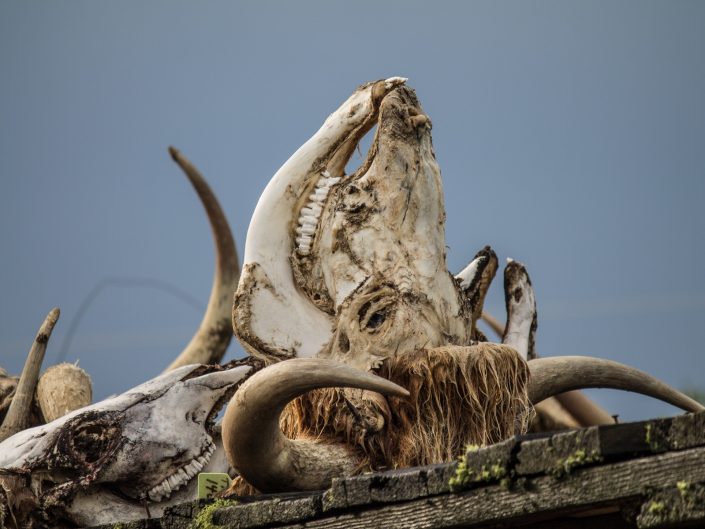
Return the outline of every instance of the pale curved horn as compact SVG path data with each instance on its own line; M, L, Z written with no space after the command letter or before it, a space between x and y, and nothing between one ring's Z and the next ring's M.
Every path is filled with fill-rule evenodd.
M358 461L343 444L335 445L306 440L290 440L282 434L279 424L279 418L285 406L296 397L314 389L329 387L348 387L364 389L387 395L405 397L410 394L404 389L388 380L336 361L321 359L291 359L274 364L253 375L239 388L227 407L222 424L223 443L229 463L252 485L262 492L268 492L322 489L328 487L333 477L352 474Z
M233 327L241 343L252 354L263 356L269 360L315 356L332 338L332 317L316 307L295 285L290 263L295 241L298 216L306 198L314 191L322 174L332 183L342 176L345 165L361 137L374 125L380 103L386 94L404 83L406 79L395 77L361 86L332 114L328 117L320 129L288 159L271 180L260 197L247 233L242 278L239 284L233 311ZM310 245L310 235L305 235L306 240Z
M533 405L551 396L573 390L591 388L606 388L623 390L643 394L664 401L687 411L695 412L705 410L704 406L652 376L635 368L613 361L585 356L563 356L559 357L539 358L528 361L531 374L529 385L529 398Z
M504 273L505 300L507 315L507 323L503 336L502 343L513 346L525 360L536 358L535 347L535 336L537 325L537 316L535 296L531 281L524 265L509 258Z
M48 313L35 338L26 360L12 401L0 429L0 442L29 426L29 416L42 363L49 339L60 314L59 308L54 308Z
M233 237L226 218L213 191L197 169L175 147L169 147L169 152L174 161L179 165L195 189L206 211L215 243L216 259L214 278L206 312L198 329L187 346L165 371L191 364L209 364L218 363L222 358L232 338L231 314L232 306L232 296L236 289L240 274L239 262Z
M481 316L485 298L490 285L496 273L498 266L497 256L490 246L486 246L478 252L470 263L460 272L455 276L463 293L465 299L472 311L472 318L474 324Z

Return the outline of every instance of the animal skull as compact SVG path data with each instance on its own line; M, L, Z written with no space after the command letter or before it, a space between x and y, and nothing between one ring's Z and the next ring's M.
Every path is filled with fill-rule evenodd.
M323 488L333 476L349 474L360 468L360 455L338 428L308 432L315 437L328 434L328 439L287 439L279 429L279 417L289 401L314 389L337 386L364 389L363 398L377 410L376 426L363 434L392 435L395 412L404 389L369 379L368 370L384 373L386 364L410 362L421 352L438 366L449 356L457 357L461 372L484 354L491 372L496 358L510 358L511 376L496 375L496 386L517 382L516 392L525 391L533 404L561 392L586 387L610 387L646 393L692 411L703 407L643 373L612 362L579 357L535 359L534 342L536 315L533 287L523 266L512 261L504 272L508 320L502 345L475 344L484 338L474 326L482 311L483 298L498 266L495 254L487 247L455 278L447 271L444 231L445 218L441 180L431 141L431 123L403 78L395 77L361 86L275 174L260 198L248 231L243 270L233 309L233 330L248 351L270 363L284 361L264 369L243 385L228 406L223 423L223 440L230 463L252 484L262 491ZM358 170L348 176L343 171L360 138L377 123L377 132L365 161ZM527 386L522 370L526 361L533 377ZM353 393L344 393L342 400L354 409ZM415 420L423 421L424 408L419 402ZM313 413L328 413L321 404ZM359 416L346 423L348 432ZM515 433L508 426L503 435ZM521 406L509 410L521 413Z
M165 506L189 500L195 496L195 475L200 471L225 472L229 469L219 438L212 430L212 418L224 401L250 373L262 365L252 358L227 371L192 364L219 362L233 334L230 324L231 298L239 276L239 266L234 243L227 221L211 189L193 165L174 148L169 152L192 183L207 213L216 244L216 271L207 310L200 326L191 341L163 375L121 395L88 407L79 403L90 390L90 380L84 375L79 380L80 384L55 390L47 382L47 375L60 373L67 385L66 369L50 368L39 380L37 392L45 419L52 420L50 413L65 414L67 405L57 401L57 393L68 393L70 406L81 409L38 428L23 429L37 424L31 413L34 390L49 336L58 316L58 309L52 310L40 329L18 383L10 378L0 379L0 395L5 402L14 396L0 428L0 489L0 527L3 527L3 514L14 518L16 524L30 523L25 516L34 516L38 524L68 520L79 525L93 525L160 515Z
M258 363L251 360L240 362L228 370L215 366L190 365L173 370L117 396L75 411L48 424L25 430L0 443L0 497L4 489L8 502L17 517L27 508L45 515L44 523L67 519L80 526L131 520L158 515L166 506L192 499L195 494L195 476L202 471L223 471L228 468L221 449L216 450L217 434L214 430L214 417L224 402L257 367Z

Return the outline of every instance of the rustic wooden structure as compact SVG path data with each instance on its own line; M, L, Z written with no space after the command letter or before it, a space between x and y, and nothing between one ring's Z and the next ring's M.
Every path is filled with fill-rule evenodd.
M188 528L192 527L261 528L265 527L350 529L366 527L403 528L540 528L544 529L631 528L688 528L705 526L705 412L672 418L589 428L567 432L521 436L484 448L470 449L460 462L376 473L335 480L329 490L310 493L282 494L186 503L167 510L162 518L121 525L122 529Z

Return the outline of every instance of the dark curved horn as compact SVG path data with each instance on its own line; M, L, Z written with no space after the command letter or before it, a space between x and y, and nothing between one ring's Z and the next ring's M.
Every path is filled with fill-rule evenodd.
M384 394L403 397L410 395L407 391L388 380L336 361L314 358L284 360L266 368L249 378L239 389L228 405L222 423L223 442L229 463L252 485L262 492L269 492L322 489L328 487L332 478L354 472L357 461L344 445L326 444L309 440L292 440L284 437L279 425L279 418L285 406L293 399L311 390L327 387L348 387L364 389Z
M195 166L174 147L169 147L169 152L174 161L179 165L190 181L197 193L206 211L215 243L216 255L216 263L213 284L206 312L198 329L187 346L165 371L190 364L213 364L221 360L232 338L232 326L231 322L232 298L237 286L240 274L239 262L233 237L226 218L214 193Z
M35 338L26 360L12 401L0 429L0 442L29 426L29 417L41 366L50 336L61 312L56 307L48 313Z
M704 406L650 375L635 368L613 361L585 356L562 356L560 357L539 358L528 361L531 374L529 385L529 398L533 405L551 396L573 390L591 388L609 388L634 392L657 398L687 411L695 412L705 410Z

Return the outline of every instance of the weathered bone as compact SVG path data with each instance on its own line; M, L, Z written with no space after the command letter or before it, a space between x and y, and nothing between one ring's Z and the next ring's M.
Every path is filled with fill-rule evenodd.
M514 347L524 359L528 360L536 357L534 349L537 318L535 297L530 279L523 265L510 259L504 271L505 300L507 315L507 323L502 342Z
M181 354L172 362L167 371L189 364L213 364L221 360L232 338L231 314L233 293L237 287L240 274L239 262L235 245L227 220L211 188L193 164L174 147L170 147L169 152L173 159L181 168L195 189L206 211L215 243L216 258L215 271L212 288L205 314L197 331Z
M63 416L70 412L88 405L92 403L92 384L89 375L77 365L68 363L62 363L50 367L42 374L37 385L36 394L36 399L41 410L45 422L50 422Z
M239 339L250 353L274 360L299 356L308 357L315 355L329 342L332 332L332 317L320 310L296 288L289 260L296 249L304 255L311 251L311 235L302 231L297 239L296 228L307 228L298 225L300 217L310 217L309 228L318 222L320 200L315 201L316 211L310 208L311 197L327 198L333 179L341 177L344 166L359 140L371 127L377 114L380 101L389 91L404 83L405 79L392 78L361 86L338 110L329 116L320 130L293 155L275 175L267 186L259 201L248 230L242 277L238 289L233 317L233 326ZM321 179L326 179L324 185L316 190Z
M490 285L496 273L498 266L497 256L490 246L486 246L476 254L473 260L461 272L456 275L456 279L460 281L459 285L463 292L467 303L469 303L472 314L473 326L481 316L485 298Z
M0 429L0 442L27 427L30 410L32 404L41 366L50 336L61 312L57 308L53 308L46 317L37 334L30 350L25 364L13 399Z
M35 516L45 515L48 526L55 516L83 526L133 520L146 516L148 506L150 516L159 516L166 506L191 499L195 493L195 477L199 471L225 471L227 466L222 449L217 447L212 421L223 400L230 397L244 379L261 366L261 362L250 359L234 363L236 367L226 370L218 367L193 365L175 369L120 395L72 412L48 424L24 430L0 443L0 493L3 480L19 478L19 482L36 494Z
M270 366L256 374L243 384L228 405L222 424L223 444L230 463L251 484L261 491L266 492L297 490L313 490L328 487L332 478L353 473L357 463L352 453L343 445L328 445L309 440L289 440L280 431L279 419L284 407L296 397L313 389L328 387L345 387L358 388L393 396L404 397L409 395L408 391L381 377L361 371L339 362L320 359L292 359Z

